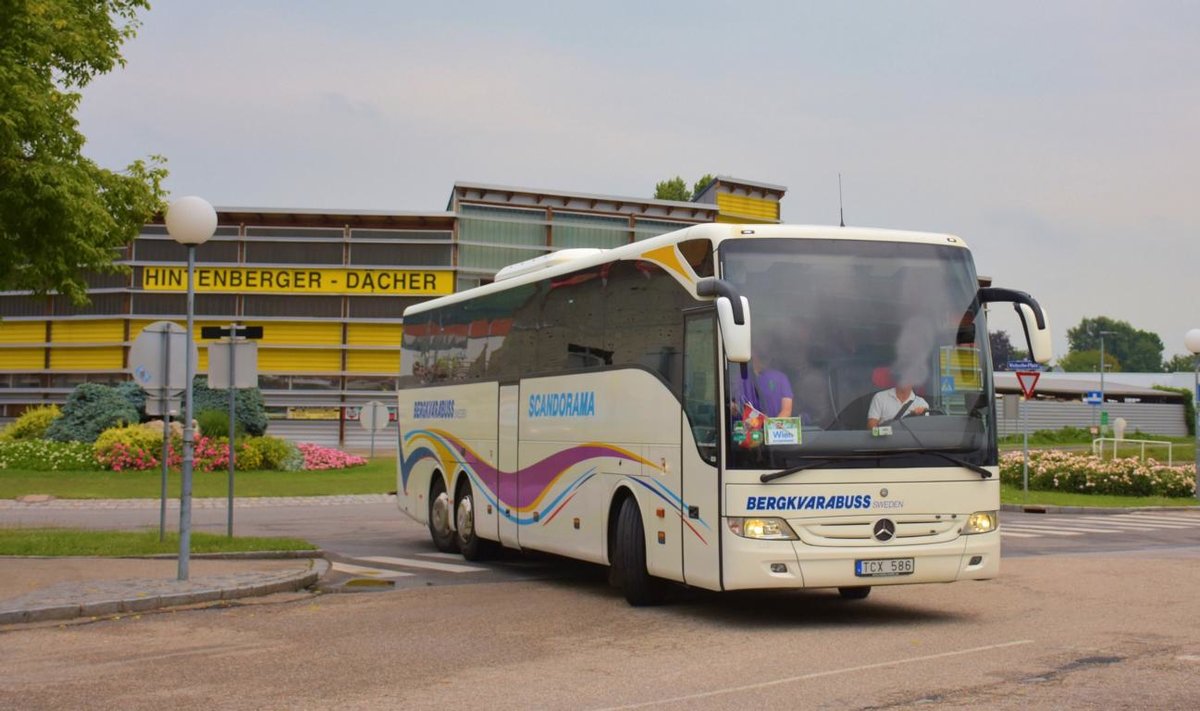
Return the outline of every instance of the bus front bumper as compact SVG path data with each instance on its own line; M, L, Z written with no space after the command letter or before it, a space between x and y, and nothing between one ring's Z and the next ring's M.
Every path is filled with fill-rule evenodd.
M722 536L723 553L722 562L724 589L729 590L745 589L849 587L983 580L997 577L1000 565L1000 533L994 531L986 534L965 535L943 543L846 547L811 546L794 540L754 540L727 533ZM888 562L911 559L911 572L906 572L910 564ZM877 564L860 565L858 561L882 561ZM872 569L882 572L877 575L866 575ZM893 570L906 571L893 575Z

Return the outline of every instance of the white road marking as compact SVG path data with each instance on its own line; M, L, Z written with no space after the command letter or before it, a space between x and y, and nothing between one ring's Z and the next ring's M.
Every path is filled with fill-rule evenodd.
M1009 642L961 650L900 659L870 664L818 672L704 692L609 708L603 711L614 711L641 708L658 705L672 704L729 694L755 690L795 682L877 669L946 658L956 656L986 652L1033 643L1034 639Z
M458 573L481 572L487 570L486 568L471 566L436 562L416 559L381 556L356 558L356 560L406 567L439 571L443 572Z
M1200 518L1191 516L1179 515L1158 514L1137 512L1133 512L1125 515L1132 519L1141 519L1184 524L1192 526L1200 526Z
M1021 538L1030 538L1041 537L1037 534L1016 532L1007 530L1005 527L1001 527L1000 532L1001 537L1005 536Z
M1023 524L1017 525L1009 524L1007 528L1019 531L1026 531L1043 535L1076 536L1083 534L1078 532L1064 531L1048 526L1030 526ZM1004 527L1000 528L1003 532Z
M1049 522L1044 523L1034 524L1009 524L1021 530L1033 530L1037 531L1044 530L1074 531L1086 533L1115 533L1120 531L1118 529L1108 528L1092 528L1073 524L1068 522L1066 523Z
M390 570L384 570L345 563L337 561L332 561L331 568L335 571L345 573L352 575L381 579L393 579L401 577L406 577L414 574Z
M1168 529L1179 529L1190 528L1189 526L1176 524L1153 523L1137 521L1131 521L1127 519L1119 519L1114 516L1099 516L1095 517L1086 517L1089 523L1093 523L1099 525L1112 526L1127 530L1135 530L1148 531Z

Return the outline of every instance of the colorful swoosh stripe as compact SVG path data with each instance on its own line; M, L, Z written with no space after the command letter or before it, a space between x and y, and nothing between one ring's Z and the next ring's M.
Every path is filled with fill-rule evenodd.
M409 476L419 461L433 459L443 471L463 470L469 478L475 490L505 518L520 525L529 525L536 522L546 525L557 516L586 482L597 474L595 465L579 473L567 482L569 472L588 460L604 457L623 459L661 471L660 466L624 448L601 443L589 443L562 450L515 473L503 472L493 466L467 445L446 431L438 429L421 429L408 432L404 438L408 454L401 459L401 488L407 493ZM681 497L657 480L630 477L665 502L700 540L707 543L705 538L685 515L687 506ZM548 511L547 516L534 518L534 511ZM701 519L695 519L703 528L709 529L708 524Z

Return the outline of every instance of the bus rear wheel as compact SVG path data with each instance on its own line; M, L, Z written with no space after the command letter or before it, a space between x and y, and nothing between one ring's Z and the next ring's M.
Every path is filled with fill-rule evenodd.
M496 543L479 537L476 530L472 489L469 483L465 483L460 486L455 507L456 539L458 548L467 561L485 560L495 554Z
M644 528L639 508L635 500L631 496L623 501L618 516L612 563L616 579L629 604L636 606L658 605L665 600L665 582L648 574L646 566L646 548Z
M841 597L846 600L861 600L867 598L871 591L871 586L858 586L856 587L839 587L838 591Z
M445 485L440 475L435 475L434 481L430 488L428 518L428 528L435 547L441 552L452 553L459 552L455 533L450 529L451 502L446 490Z

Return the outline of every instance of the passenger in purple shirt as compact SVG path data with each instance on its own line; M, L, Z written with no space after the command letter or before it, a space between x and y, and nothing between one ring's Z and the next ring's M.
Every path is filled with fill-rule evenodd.
M741 401L748 403L768 417L792 417L794 392L786 375L780 371L768 367L760 355L754 354L751 360L750 367L746 368L746 376L741 379Z

